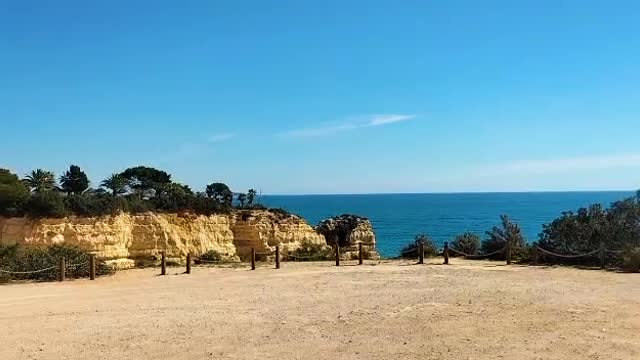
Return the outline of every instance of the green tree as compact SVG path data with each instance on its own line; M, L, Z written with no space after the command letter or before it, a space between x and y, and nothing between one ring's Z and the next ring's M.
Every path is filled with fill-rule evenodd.
M503 249L509 241L511 246L511 250L513 258L518 258L525 255L527 248L527 244L518 225L512 222L507 215L501 215L501 226L494 226L491 230L486 232L489 237L488 239L482 242L482 249L483 253L488 254ZM503 259L507 256L503 253L498 254L492 258L499 259Z
M142 196L148 194L149 190L154 190L156 196L161 196L171 182L171 175L164 171L149 167L141 166L136 166L138 167L129 168L120 174L127 182L128 186L137 192Z
M240 208L244 208L247 201L247 195L243 193L239 193L237 197L237 201L239 202L240 206Z
M58 191L43 191L41 192L37 192L31 196L25 205L25 211L27 215L33 218L51 217L56 218L67 216L64 200Z
M113 197L126 193L127 180L119 174L113 174L101 182L101 187L111 190Z
M213 183L206 186L206 193L209 198L213 198L220 204L226 206L231 206L233 198L233 193L227 185L223 183Z
M437 256L438 252L437 248L435 244L431 238L426 234L422 233L415 236L414 241L408 244L401 249L400 256L402 258L415 258L419 257L420 249L420 243L424 244L424 252L426 257L432 257Z
M481 240L479 236L475 234L468 232L457 236L454 240L451 245L453 249L466 254L473 255L477 254L481 247Z
M86 173L81 170L79 166L75 165L71 165L69 169L61 175L60 179L60 183L62 190L69 194L80 194L89 188L90 183Z
M0 169L0 215L11 217L20 215L24 204L27 200L29 195L29 191L24 182L20 181L19 177L6 169Z
M31 190L38 193L55 189L56 185L55 176L52 172L40 169L37 169L26 175L25 180L27 184Z
M257 193L255 189L249 189L247 195L247 205L249 206L253 205L257 195Z

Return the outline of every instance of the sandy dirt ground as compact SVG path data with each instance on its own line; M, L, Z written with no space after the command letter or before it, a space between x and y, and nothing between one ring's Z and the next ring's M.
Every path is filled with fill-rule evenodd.
M640 275L590 270L518 266L505 266L501 263L464 261L455 258L449 266L435 264L420 266L401 261L384 261L361 266L334 266L330 263L285 263L279 271L263 265L253 272L245 268L209 268L195 267L191 275L180 274L182 269L170 268L168 276L160 277L155 269L131 270L94 281L78 280L62 283L14 284L0 286L0 359L117 359L136 360L167 359L537 359L640 359Z

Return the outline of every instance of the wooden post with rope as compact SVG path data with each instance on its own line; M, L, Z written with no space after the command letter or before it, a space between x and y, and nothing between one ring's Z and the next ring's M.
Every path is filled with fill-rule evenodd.
M191 257L191 253L188 253L186 259L186 274L191 274L191 264L192 260Z
M66 263L65 259L66 258L62 257L59 262L59 279L57 279L61 282L65 281Z
M418 264L424 264L424 242L422 241L420 241L419 246L419 257Z
M89 270L90 280L95 280L96 274L95 258L95 254L90 254L89 261Z
M279 245L277 245L275 249L275 267L276 269L280 269L280 256Z
M449 264L449 247L448 242L444 242L443 257L444 255L444 264L447 265Z
M339 244L336 244L335 255L336 266L340 266L340 255Z
M359 265L362 265L363 263L363 245L361 241L359 244L359 255L358 259L359 261Z
M166 275L166 265L167 267L166 258L166 253L163 251L161 254L161 275Z
M605 269L606 267L606 262L605 251L604 242L601 241L600 243L599 250L600 269Z
M538 249L537 245L534 245L532 248L532 265L537 266L538 264Z
M512 255L511 248L511 242L508 238L507 240L506 245L506 263L507 265L511 265L511 260Z
M252 248L251 251L251 270L256 270L256 253L254 248Z

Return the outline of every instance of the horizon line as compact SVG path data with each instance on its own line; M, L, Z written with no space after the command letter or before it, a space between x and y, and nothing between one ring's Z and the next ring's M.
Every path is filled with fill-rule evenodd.
M521 191L462 191L440 192L382 192L360 193L294 193L290 194L276 193L264 193L260 196L337 196L335 195L348 196L375 195L444 195L467 194L533 194L556 193L621 193L626 192L631 193L635 193L640 190L632 190L611 189L607 190L543 190Z

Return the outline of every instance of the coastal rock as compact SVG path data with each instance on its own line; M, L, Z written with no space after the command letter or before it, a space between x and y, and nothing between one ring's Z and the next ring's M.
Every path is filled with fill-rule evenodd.
M270 258L274 252L276 245L280 245L283 254L294 251L304 244L326 244L325 237L317 232L303 218L280 211L270 210L241 210L228 215L201 216L190 214L171 214L149 213L132 215L128 214L92 218L72 217L57 219L0 218L0 243L19 243L32 246L48 246L62 243L75 246L88 251L95 252L98 257L112 260L131 259L140 264L156 262L164 250L168 259L176 263L190 252L195 258L211 250L228 259L247 258L253 247L263 257ZM114 263L119 268L132 266L128 260Z
M366 218L354 215L344 214L339 216L326 219L316 226L316 230L325 236L328 245L335 246L336 241L340 244L342 257L349 259L353 258L357 258L359 250L359 243L362 243L365 256L370 259L379 259L380 257L376 250L376 239L371 222Z
M259 257L270 257L270 255L262 255L274 253L276 245L280 245L281 251L287 253L296 250L303 244L326 244L324 236L318 233L303 219L295 215L277 211L265 211L239 211L235 213L232 228L234 235L234 244L239 257L246 259L254 247Z
M93 218L73 217L57 219L0 218L0 243L19 243L36 246L44 246L62 243L75 246L85 250L95 252L98 257L109 259L134 259L157 258L162 251L166 251L168 257L185 257L189 252L196 256L211 250L227 256L235 256L235 249L231 227L231 218L223 215L205 216L146 213L137 215L124 214Z

